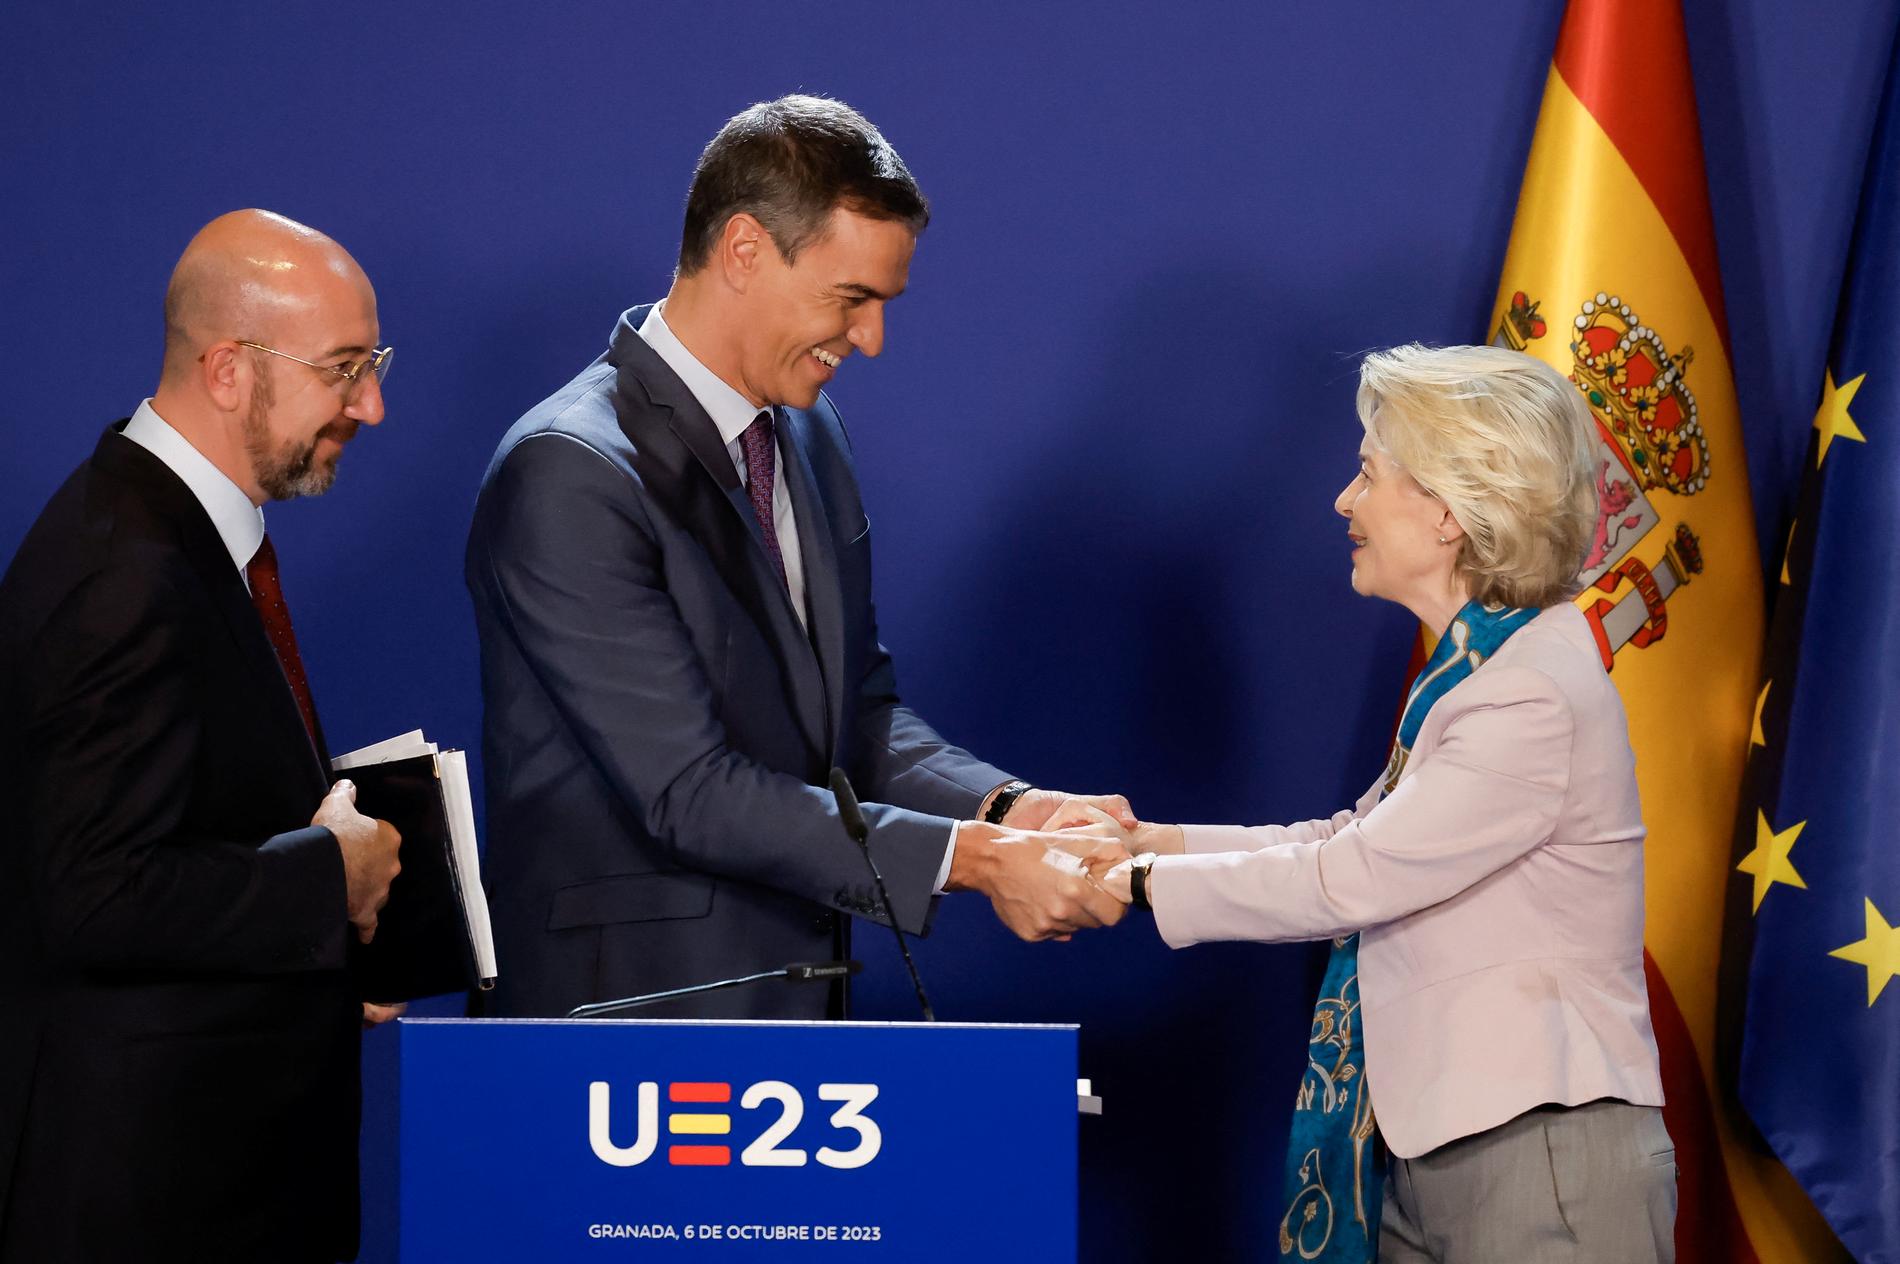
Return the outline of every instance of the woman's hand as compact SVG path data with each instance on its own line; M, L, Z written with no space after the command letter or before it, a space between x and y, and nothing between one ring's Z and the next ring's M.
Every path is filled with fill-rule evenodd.
M1095 884L1125 905L1132 903L1132 874L1133 860L1129 859L1120 862L1095 877Z
M1063 791L1033 788L1020 795L1000 823L1011 828L1029 831L1048 831L1057 828L1049 823L1057 809L1071 803L1083 803L1100 810L1130 830L1139 823L1125 796L1118 795L1079 795Z
M1121 844L1130 856L1151 852L1160 855L1181 854L1186 851L1181 826L1138 821L1132 829L1085 800L1071 798L1056 809L1042 828L1047 831L1072 833L1079 836L1109 839Z

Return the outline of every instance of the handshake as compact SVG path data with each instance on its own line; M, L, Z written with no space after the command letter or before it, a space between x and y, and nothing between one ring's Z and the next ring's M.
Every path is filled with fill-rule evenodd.
M976 891L988 896L999 919L1022 940L1067 940L1075 930L1112 926L1121 919L1130 903L1129 860L1144 851L1180 851L1178 828L1140 822L1123 796L1074 796L1055 791L1032 789L1022 793L999 824L965 820L958 826L946 891Z

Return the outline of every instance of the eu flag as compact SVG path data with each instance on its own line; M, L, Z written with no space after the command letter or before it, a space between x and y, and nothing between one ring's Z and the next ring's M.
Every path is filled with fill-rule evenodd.
M1900 1264L1900 43L1896 43L1867 168L1828 361L1781 573L1755 730L1752 809L1736 880L1745 886L1754 921L1740 1077L1741 1100L1769 1143L1862 1264Z

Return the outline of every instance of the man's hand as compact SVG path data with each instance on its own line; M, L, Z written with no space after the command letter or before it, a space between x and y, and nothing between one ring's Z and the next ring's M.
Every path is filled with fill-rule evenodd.
M363 1026L366 1030L400 1017L406 1012L407 1002L380 1004L366 1001L362 1003Z
M1082 862L1093 884L1124 906L1132 905L1132 858L1145 852L1180 854L1185 850L1180 827L1144 823L1131 830L1083 800L1070 800L1050 817L1050 828L1063 831L1054 836L1066 840L1065 847ZM1145 840L1160 846L1139 845Z
M345 869L349 921L356 927L360 942L370 943L376 930L377 914L388 898L390 884L401 869L397 859L401 836L389 823L364 816L355 810L355 786L349 779L338 780L319 806L311 824L328 828L339 841Z
M1032 788L1020 794L1000 823L1015 830L1032 831L1047 831L1058 827L1049 824L1051 816L1063 805L1071 803L1088 805L1114 819L1127 829L1134 829L1139 823L1126 798L1120 795L1092 796L1079 796L1060 791ZM978 818L984 814L979 809Z
M1067 939L1074 930L1113 925L1121 919L1125 906L1104 892L1089 875L1089 862L1108 867L1127 854L1115 843L1078 834L1060 837L968 821L959 824L947 890L978 890L989 897L1000 920L1023 940Z

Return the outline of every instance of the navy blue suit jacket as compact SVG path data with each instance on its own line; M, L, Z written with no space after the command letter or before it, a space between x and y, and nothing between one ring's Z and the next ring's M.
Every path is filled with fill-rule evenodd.
M810 635L798 623L730 456L710 417L637 331L649 308L623 314L606 354L508 430L484 479L468 544L467 571L481 642L488 836L486 865L501 975L489 1011L505 1015L556 1015L580 1003L683 986L829 956L845 947L840 913L882 920L867 869L824 786L831 766L844 767L864 801L871 845L904 928L923 933L953 820L968 817L1005 774L947 743L898 700L891 661L879 643L872 597L870 536L843 427L827 398L810 410L780 409L779 462L793 502L806 578ZM773 982L645 1010L648 1016L811 1018L841 1013L842 996Z

